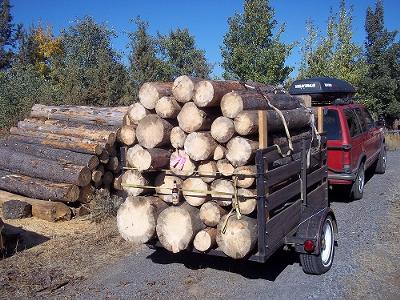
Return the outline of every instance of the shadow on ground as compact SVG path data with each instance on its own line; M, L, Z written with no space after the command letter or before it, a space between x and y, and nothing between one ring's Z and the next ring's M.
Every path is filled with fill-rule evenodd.
M171 253L164 249L160 248L148 256L147 258L152 260L153 263L162 264L164 265L177 263L185 265L188 268L194 270L210 268L227 272L235 273L249 279L264 279L270 281L274 281L287 266L299 263L299 258L297 253L280 250L270 257L266 263L260 263L244 260L235 260L225 257L213 256L202 254L187 252L183 252L176 254Z

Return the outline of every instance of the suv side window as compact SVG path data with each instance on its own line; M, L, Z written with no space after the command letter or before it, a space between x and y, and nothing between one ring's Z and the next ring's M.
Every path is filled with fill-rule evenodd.
M363 110L362 108L362 112L366 121L368 130L375 127L375 123L373 119L368 110L364 108Z
M361 128L356 116L352 109L346 109L344 112L347 122L349 130L350 136L353 137L357 136L358 135L362 133Z
M366 122L365 116L362 112L360 108L355 108L354 111L357 116L358 119L361 126L362 132L366 132L369 128L368 127L367 120Z
M342 136L342 132L339 119L339 115L337 110L327 109L329 110L324 110L324 129L326 132L328 141L329 140L341 140Z

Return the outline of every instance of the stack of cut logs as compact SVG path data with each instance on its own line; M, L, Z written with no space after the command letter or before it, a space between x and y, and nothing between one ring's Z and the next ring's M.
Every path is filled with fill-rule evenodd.
M120 172L117 143L117 137L127 111L129 107L50 106L34 105L28 118L19 122L17 126L10 129L10 135L0 143L0 204L13 199L21 200L31 204L33 216L51 221L71 219L71 210L79 215L84 209L95 189L100 187L110 189L114 183L118 183L118 176Z
M131 137L126 156L127 170L122 176L121 185L129 196L119 209L117 219L120 232L124 239L143 244L156 236L164 248L175 253L193 246L199 251L205 252L216 247L232 258L242 258L252 251L255 246L257 237L255 175L256 171L254 157L259 146L259 129L258 117L259 109L267 113L268 145L277 144L287 149L288 143L285 126L290 133L293 141L311 136L311 114L300 99L281 92L271 86L258 85L256 90L240 82L204 80L181 75L173 83L153 82L144 83L139 92L139 102L130 107L121 130L122 140ZM241 212L242 218L231 217L232 205Z

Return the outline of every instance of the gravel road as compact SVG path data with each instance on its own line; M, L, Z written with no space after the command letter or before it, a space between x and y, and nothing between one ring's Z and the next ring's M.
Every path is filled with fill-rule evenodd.
M60 295L89 299L110 298L164 299L168 298L181 299L191 298L198 299L307 299L330 299L335 298L344 299L400 299L400 237L399 233L400 229L400 151L389 153L389 168L385 174L372 176L366 185L364 199L357 201L349 201L340 193L330 193L331 205L336 213L339 229L339 241L333 266L329 272L321 276L306 275L302 270L296 255L282 251L278 252L264 265L248 262L238 262L226 259L184 254L172 255L162 251L155 252L144 246L117 263L109 266L106 270L95 270L92 278L82 284L63 291Z

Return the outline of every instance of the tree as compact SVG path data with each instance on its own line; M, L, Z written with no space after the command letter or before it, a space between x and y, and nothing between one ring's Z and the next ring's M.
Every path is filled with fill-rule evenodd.
M394 119L400 117L400 43L396 41L397 31L389 31L385 28L384 21L384 8L381 0L377 0L375 4L375 9L368 7L366 15L365 27L367 34L365 45L366 53L365 52L368 69L367 74L363 86L363 92L366 104L377 114L383 114L390 123Z
M11 62L13 54L11 50L14 45L15 41L15 36L16 30L14 24L12 23L11 6L9 0L0 0L0 70L10 67Z
M307 35L302 48L302 59L298 78L302 78L320 76L327 76L336 77L348 81L358 88L366 71L365 67L365 63L362 57L362 49L352 39L352 8L347 9L344 0L340 1L339 13L336 14L331 11L327 24L326 35L320 39L318 31L310 20L306 23Z
M183 74L189 75L195 77L208 78L211 72L211 65L207 63L205 56L205 52L196 48L194 35L192 37L187 29L177 29L172 31L167 35L158 34L158 42L161 56L168 66L168 72L172 80L173 79Z
M280 41L281 34L285 31L283 25L276 31L277 22L274 18L274 11L270 6L268 0L245 0L244 5L244 12L241 14L236 14L228 20L229 29L224 38L223 46L221 48L223 60L224 78L229 79L241 79L273 84L282 83L288 76L292 68L285 66L285 61L295 44L286 44Z
M121 100L125 95L126 89L127 73L123 66L119 60L119 55L111 48L111 38L114 34L104 25L97 24L90 16L77 21L77 22L62 33L61 38L61 47L64 51L55 57L51 63L56 65L53 71L50 75L60 93L59 98L63 103L93 105L117 105L121 104Z

